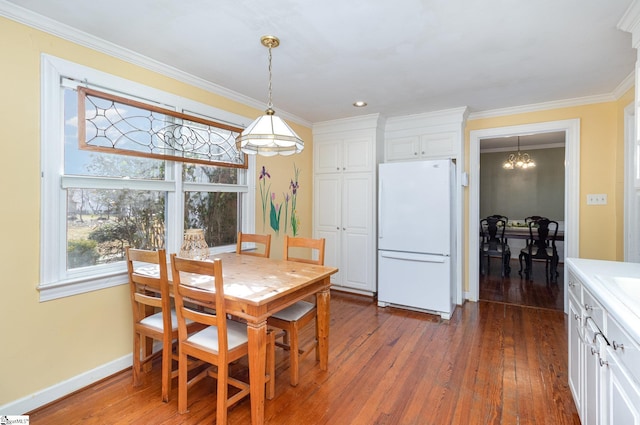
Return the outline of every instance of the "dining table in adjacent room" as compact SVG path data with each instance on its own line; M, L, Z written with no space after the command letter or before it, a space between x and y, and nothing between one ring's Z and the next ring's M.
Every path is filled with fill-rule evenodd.
M504 236L507 240L510 239L530 239L530 230L528 227L520 226L505 226ZM559 229L556 237L556 241L564 241L564 230ZM537 236L537 229L534 230L534 238L538 237ZM550 241L553 235L549 234L549 239Z
M337 272L337 268L333 267L229 253L213 254L210 258L218 258L222 260L222 266L227 313L247 321L251 416L251 424L262 425L264 420L267 328L267 317L307 297L315 295L317 304L318 352L320 370L328 370L328 342L330 319L330 276ZM181 283L215 292L214 279L185 273L181 275ZM136 268L136 273L159 273L150 268L142 268ZM172 281L171 270L169 266L169 280Z

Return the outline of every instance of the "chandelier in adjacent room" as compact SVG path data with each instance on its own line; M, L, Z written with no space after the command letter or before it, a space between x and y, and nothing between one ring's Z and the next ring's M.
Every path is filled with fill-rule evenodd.
M518 136L518 142L517 153L513 153L509 154L507 158L503 164L503 169L525 169L535 167L536 165L535 163L528 153L521 153L520 148L520 136Z
M264 115L259 117L246 128L236 139L237 148L243 152L249 154L259 154L264 156L283 155L289 155L301 152L304 147L304 143L296 133L287 125L285 121L275 115L272 102L272 56L271 49L279 46L280 41L276 36L266 35L261 38L261 43L269 49L269 69L268 104Z

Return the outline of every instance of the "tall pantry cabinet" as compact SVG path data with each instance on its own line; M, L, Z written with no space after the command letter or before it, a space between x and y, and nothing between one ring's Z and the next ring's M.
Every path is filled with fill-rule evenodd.
M313 217L314 237L326 239L325 264L337 267L340 271L331 277L334 288L369 295L376 293L376 185L377 163L382 159L382 120L378 114L323 122L313 125L314 191Z

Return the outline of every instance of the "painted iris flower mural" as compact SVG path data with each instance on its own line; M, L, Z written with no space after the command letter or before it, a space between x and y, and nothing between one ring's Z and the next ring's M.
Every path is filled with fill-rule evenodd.
M297 236L299 231L300 221L296 208L299 185L299 174L300 170L294 165L294 177L290 179L288 190L282 193L282 202L278 202L277 196L276 192L271 192L271 182L267 183L267 179L271 179L271 175L263 165L259 177L260 197L262 202L263 224L263 231L264 231L268 216L270 226L276 234L280 234L281 226L283 226L283 232L287 233L290 228L292 236ZM281 216L284 212L284 217Z

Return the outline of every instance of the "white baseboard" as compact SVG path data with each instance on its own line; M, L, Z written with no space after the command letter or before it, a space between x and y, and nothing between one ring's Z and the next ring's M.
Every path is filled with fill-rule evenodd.
M22 398L0 406L0 415L22 415L54 401L69 394L125 369L132 366L132 354L127 355L113 361L56 384L52 386Z

